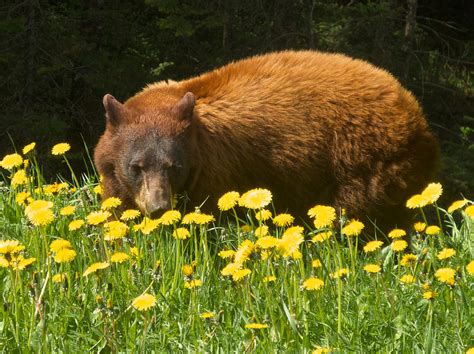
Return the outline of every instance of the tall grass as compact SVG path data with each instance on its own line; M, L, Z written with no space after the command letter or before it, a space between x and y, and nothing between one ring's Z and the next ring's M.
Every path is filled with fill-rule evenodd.
M292 352L322 351L341 352L415 352L460 353L473 346L473 265L474 214L471 200L450 213L436 205L436 199L427 203L423 210L434 209L439 216L436 227L427 232L422 224L400 239L411 240L410 248L397 252L390 237L384 238L384 245L370 252L361 245L364 231L342 214L334 224L332 208L313 216L328 219L317 228L294 221L285 226L274 226L275 211L264 221L259 206L273 209L263 198L256 198L252 209L236 205L207 220L192 214L196 222L183 224L183 217L160 218L156 221L140 218L122 222L127 225L125 235L106 222L93 225L86 218L92 212L102 209L94 176L73 177L73 183L46 184L32 150L22 158L29 158L28 167L22 162L13 167L3 160L3 179L0 196L0 295L4 302L0 309L0 347L5 351L68 352L107 351ZM58 262L61 250L51 251L51 242L60 239L67 240L77 256ZM133 301L145 292L155 299L146 311ZM107 262L106 268L84 275L89 266L97 262ZM12 177L22 168L28 178L12 185ZM177 239L175 231L181 226L189 231L189 238ZM70 230L71 220L87 220L78 230ZM118 251L129 257L120 263L111 261ZM61 215L61 209L70 205L76 206L72 215ZM53 204L35 208L34 200L49 200ZM222 272L231 263L244 272ZM17 240L21 244L7 249L7 240ZM379 265L371 274L363 268L369 264ZM439 273L442 268L452 269L454 276ZM122 214L109 205L109 212L119 218ZM320 279L319 286L310 286L313 279ZM260 226L268 226L269 237ZM22 191L30 194L24 201Z

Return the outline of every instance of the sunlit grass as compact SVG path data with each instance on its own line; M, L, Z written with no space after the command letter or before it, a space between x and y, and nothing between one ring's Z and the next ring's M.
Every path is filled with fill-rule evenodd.
M473 257L474 205L467 199L455 202L446 210L436 204L442 192L441 184L432 184L407 205L421 211L414 230L387 230L387 237L366 244L365 226L360 221L350 220L329 206L316 206L308 212L314 224L308 225L288 214L278 214L273 211L271 192L263 189L228 193L219 202L220 215L210 215L199 212L169 211L158 219L143 218L136 210L119 211L120 201L116 198L101 202L95 176L78 177L71 171L70 182L62 180L46 184L32 145L23 153L4 157L0 163L3 173L0 198L0 293L4 301L0 311L0 347L7 351L62 351L66 352L146 350L169 351L256 351L260 352L329 350L333 352L466 352L472 345L472 309L474 269ZM54 151L69 166L65 154L69 146L60 145ZM436 222L428 222L425 212L431 211Z

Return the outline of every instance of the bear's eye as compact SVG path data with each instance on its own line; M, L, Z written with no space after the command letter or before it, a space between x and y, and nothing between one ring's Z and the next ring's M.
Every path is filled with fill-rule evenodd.
M141 174L143 170L143 166L141 164L137 163L131 163L129 167L131 172L135 175L137 175Z

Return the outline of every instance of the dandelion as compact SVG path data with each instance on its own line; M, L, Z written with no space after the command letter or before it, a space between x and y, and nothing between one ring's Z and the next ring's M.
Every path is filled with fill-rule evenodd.
M367 243L363 248L364 252L366 253L370 253L375 251L379 249L383 244L383 242L381 241L375 240Z
M333 235L332 231L327 231L319 233L312 237L312 242L316 243L317 242L323 242L327 240Z
M215 219L212 215L209 215L196 212L192 212L185 215L182 220L182 224L196 224L201 225L209 223L216 220Z
M130 253L136 258L140 257L139 256L139 251L137 247L131 247L130 249Z
M417 256L411 253L410 253L403 255L403 256L400 262L401 265L406 267L409 266L413 265L417 260Z
M97 195L101 195L103 194L103 190L101 185L100 184L96 185L93 189L93 192Z
M235 271L232 275L232 277L234 281L238 281L251 274L251 270L246 268L242 269L240 269Z
M20 192L16 195L15 200L19 205L25 205L26 200L31 196L30 192L25 191L21 191L23 192Z
M454 249L450 248L444 248L438 253L437 258L440 260L444 260L450 258L456 254L456 252Z
M269 190L260 188L256 188L249 191L245 193L240 197L238 202L240 206L245 207L249 209L258 209L263 208L269 204L272 200L272 194Z
M161 265L161 260L156 260L155 264L155 268L158 269Z
M431 300L432 299L436 296L436 292L432 291L433 290L428 290L423 293L423 298L427 300Z
M149 309L154 306L155 306L156 302L156 297L150 294L146 293L145 293L133 299L132 305L136 310L141 311L145 311Z
M400 229L393 229L388 233L388 237L393 239L398 238L400 238L406 236L406 232L404 230Z
M89 266L83 274L83 276L88 276L88 275L96 272L99 270L105 269L109 267L110 265L110 263L106 262L96 262Z
M36 143L34 142L31 143L25 146L22 150L23 154L25 155L29 153L31 151L35 149Z
M271 248L276 247L279 245L279 239L276 238L272 236L266 236L262 237L256 241L255 246L262 249L267 249Z
M0 254L13 254L21 252L25 247L17 240L0 240Z
M107 211L93 211L87 215L86 219L89 225L98 225L101 223L102 223L108 219L111 215L111 213Z
M0 267L7 268L8 268L10 264L8 260L5 257L1 256L0 257Z
M181 214L179 211L175 210L168 210L170 211L166 211L159 219L160 223L164 225L171 225L177 222L181 219Z
M406 207L410 209L421 208L429 204L428 200L425 197L420 194L417 194L408 199L406 203Z
M314 261L313 259L311 264L313 268L318 268L322 266L322 264L320 260L319 259L315 259Z
M113 263L122 263L130 258L131 257L127 254L123 252L116 252L110 257L110 261Z
M192 289L197 287L201 287L203 283L202 284L202 280L196 279L192 279L194 280L186 281L184 285L186 289Z
M101 207L102 210L110 210L116 208L122 204L122 202L120 198L114 197L109 197L102 202Z
M133 229L136 231L140 230L144 235L148 235L158 227L160 223L160 219L149 219L148 217L144 217L141 223L137 225L134 225Z
M22 165L23 163L23 159L19 154L15 153L14 154L6 155L0 162L0 167L10 170L14 168L14 167L18 167Z
M363 269L368 273L379 273L381 271L381 267L379 265L375 264L368 264L363 267Z
M70 241L63 239L59 238L61 239L57 239L51 242L50 246L50 250L55 253L65 248L72 248Z
M50 210L54 204L52 202L43 200L35 200L28 205L25 209L25 212L29 220L36 226L44 226L50 224L54 219L54 213Z
M329 206L320 205L316 205L316 206L312 208L308 211L308 215L314 219L313 223L316 228L322 228L327 226L331 226L333 222L336 218L336 213L334 208Z
M67 273L57 273L59 274L55 274L52 278L52 281L55 283L60 283L66 280L67 278Z
M238 201L240 197L240 193L233 191L225 193L223 196L222 195L219 199L217 205L218 203L218 208L222 211L226 211L232 208L234 208Z
M268 230L269 230L268 226L264 225L257 227L254 232L256 237L258 238L266 236L269 234Z
M75 259L75 258L77 254L73 249L67 248L62 248L57 251L54 256L54 261L58 263L68 263Z
M26 171L23 169L16 171L11 180L11 186L15 188L19 186L24 185L28 183L28 179L26 175Z
M285 227L290 226L294 221L294 217L291 215L286 213L282 213L277 215L273 218L273 223L278 227Z
M459 200L452 203L447 209L448 213L452 213L457 210L463 208L468 202L468 200L464 199L463 200Z
M22 270L24 269L35 262L36 260L37 259L33 257L29 258L26 259L21 256L19 256L14 264L12 264L12 269L17 270Z
M364 227L364 224L361 222L357 220L352 220L351 222L344 227L342 229L342 233L346 235L347 236L359 236L362 231Z
M330 274L331 277L334 278L344 278L348 275L349 271L347 268L342 268Z
M392 241L391 247L394 252L400 252L404 250L408 247L408 243L404 240L398 240L393 242Z
M192 265L188 264L186 264L182 266L182 273L186 276L188 277L192 275L194 270Z
M415 282L416 280L416 278L410 274L407 274L400 277L400 282L404 283L405 284L410 284Z
M104 237L105 240L110 241L121 239L127 234L128 230L128 226L122 222L118 221L105 222L104 227L106 231Z
M466 267L467 272L471 275L474 275L474 260L471 260L467 266Z
M423 232L426 228L426 223L422 222L418 222L414 224L414 229L419 233Z
M231 250L223 250L218 253L218 256L224 259L226 259L233 258L235 254L235 251Z
M268 326L267 324L253 323L249 323L245 325L246 330L247 329L263 329L268 328Z
M439 183L430 183L423 191L421 194L430 204L434 203L438 200L441 195L443 191L442 185Z
M312 354L322 354L329 353L333 350L331 348L318 346L313 350Z
M64 207L60 209L60 215L64 216L68 216L74 214L76 207L71 205Z
M67 143L60 143L55 145L54 145L51 151L52 155L62 155L69 151L70 149L70 145Z
M80 229L85 223L85 221L83 220L77 219L79 220L74 220L69 223L68 227L69 231L74 231Z
M172 236L176 239L186 239L190 237L190 232L186 228L180 227L176 229L173 232Z
M140 211L133 209L128 209L124 211L121 216L120 219L124 221L127 221L135 219L140 216Z
M261 280L265 283L274 282L276 281L276 277L274 276L267 276L265 277Z
M310 278L309 278L304 281L302 287L307 290L320 290L324 285L324 281L318 278L314 277Z
M435 277L441 282L442 282L446 283L450 285L454 285L454 278L456 273L454 269L450 268L439 268L435 273Z
M244 240L239 246L235 254L234 258L234 262L242 264L248 259L254 248L254 244L249 240Z
M270 211L266 209L261 209L255 213L255 218L259 221L265 221L269 219L272 215L271 211Z
M280 240L278 247L279 250L284 257L288 257L290 256L294 258L300 258L299 246L304 240L303 233L304 229L300 226L294 226L289 228L283 233L283 237Z
M433 225L426 227L425 232L428 235L434 236L440 234L441 230L440 227L439 227L435 225Z
M464 210L464 212L469 218L474 219L474 204L469 206Z
M221 270L221 274L224 276L229 276L236 272L238 270L242 268L242 265L243 264L234 262L235 263L230 263Z
M204 312L200 314L200 317L203 319L209 319L215 317L215 314L212 312Z

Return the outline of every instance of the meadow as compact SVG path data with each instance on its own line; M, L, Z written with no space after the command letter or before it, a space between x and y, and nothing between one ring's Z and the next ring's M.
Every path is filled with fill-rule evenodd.
M259 188L248 191L230 191L220 198L218 215L205 214L199 210L169 210L156 220L145 217L136 210L120 211L121 199L111 198L101 201L100 177L95 175L92 165L89 173L78 177L74 172L55 181L44 181L41 164L36 157L36 147L33 142L18 152L4 156L0 163L0 295L4 302L0 309L0 348L5 352L244 352L385 353L474 353L474 318L472 302L474 295L474 203L468 199L460 199L446 206L437 204L443 188L439 183L430 183L423 192L407 200L407 207L415 209L417 218L410 230L395 229L366 236L368 225L346 218L344 211L317 204L307 212L312 223L307 224L287 213L276 214L273 208L271 191ZM68 143L53 146L51 153L68 165Z

